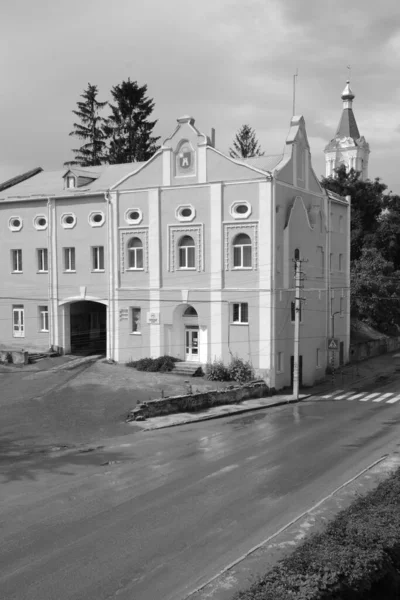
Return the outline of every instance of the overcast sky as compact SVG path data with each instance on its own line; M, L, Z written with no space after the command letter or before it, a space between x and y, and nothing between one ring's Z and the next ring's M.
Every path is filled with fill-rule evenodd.
M109 90L129 77L142 85L147 83L149 96L155 99L156 133L164 139L174 130L177 118L185 113L194 116L198 129L207 134L215 127L217 148L227 153L235 133L243 123L249 123L256 131L263 150L269 153L281 152L288 131L292 110L292 83L294 71L299 70L296 113L305 117L314 168L318 176L325 173L323 148L334 135L341 114L342 102L340 96L346 81L348 64L352 66L351 85L356 96L353 106L360 133L365 136L371 147L369 176L382 178L394 192L400 194L400 8L398 0L329 0L112 0L71 0L67 3L56 0L10 0L2 4L0 28L0 61L2 77L0 92L0 181L37 166L50 170L62 168L64 161L71 159L75 138L69 137L74 117L71 112L88 82L99 86L99 100L110 100Z

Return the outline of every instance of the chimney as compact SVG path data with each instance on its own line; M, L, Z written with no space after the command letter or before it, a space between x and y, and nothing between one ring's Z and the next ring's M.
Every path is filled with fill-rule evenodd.
M212 128L211 131L211 146L215 148L215 128Z

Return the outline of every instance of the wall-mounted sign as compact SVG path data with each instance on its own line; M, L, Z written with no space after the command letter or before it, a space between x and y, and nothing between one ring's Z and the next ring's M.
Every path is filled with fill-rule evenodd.
M176 176L189 176L195 174L195 161L196 157L195 152L190 143L184 142L178 149L176 153Z
M159 324L160 322L160 314L157 312L148 312L147 315L147 323L150 324Z
M129 319L128 318L129 312L128 308L121 308L119 311L119 319L120 321Z

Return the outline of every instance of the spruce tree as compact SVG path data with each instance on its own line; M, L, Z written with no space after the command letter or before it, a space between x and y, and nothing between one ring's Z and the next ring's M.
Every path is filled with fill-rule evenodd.
M100 110L108 103L97 101L98 90L97 86L88 83L88 87L81 95L82 101L77 102L78 109L71 111L80 119L79 123L74 123L74 130L68 135L75 136L86 141L81 147L73 150L75 156L74 160L64 163L66 165L93 166L103 164L105 157L105 150L106 146L105 139L105 135L103 131L104 122L104 118L99 115Z
M113 87L111 91L112 97L115 104L110 104L111 114L106 123L104 129L105 134L109 142L107 159L110 164L136 162L148 160L158 148L157 143L159 137L152 136L153 129L157 122L149 120L154 108L154 101L146 96L147 85L139 86L136 81L132 81L128 78L119 85Z
M233 148L229 149L231 158L247 158L264 155L256 138L255 132L249 125L245 124L240 128L233 141Z

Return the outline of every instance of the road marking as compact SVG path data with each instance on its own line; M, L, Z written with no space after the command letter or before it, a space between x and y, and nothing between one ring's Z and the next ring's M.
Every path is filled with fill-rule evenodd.
M346 397L351 395L353 392L351 391L349 392L348 392L339 396L335 396L335 400L340 400L346 398Z
M353 396L348 397L348 398L346 399L350 401L360 397L364 395L366 393L364 392L360 393L358 393L353 395Z
M383 394L377 398L373 399L373 402L380 402L386 398L387 398L393 395L394 394L392 391L391 393L387 393Z
M387 401L387 403L392 404L400 400L400 395L398 395L393 398Z
M367 401L376 396L378 396L380 395L379 391L378 393L373 393L368 395L363 398L360 398L360 401Z

